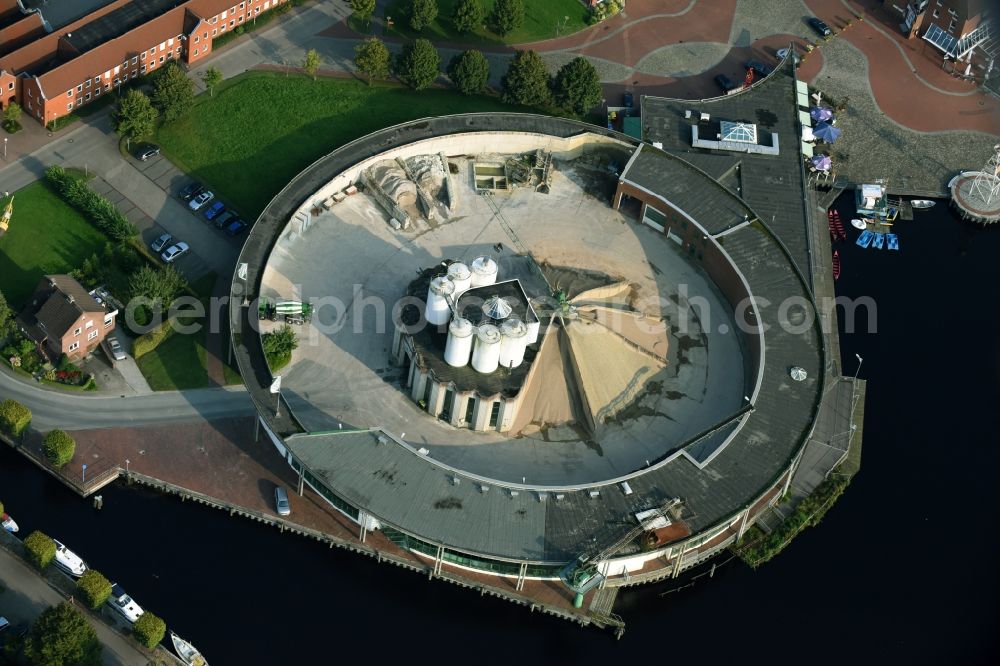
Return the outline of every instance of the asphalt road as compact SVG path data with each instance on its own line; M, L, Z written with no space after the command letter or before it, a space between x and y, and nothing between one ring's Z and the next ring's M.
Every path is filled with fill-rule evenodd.
M26 624L32 622L48 607L62 603L64 599L23 562L7 551L0 547L0 579L6 589L0 596L0 613L14 624ZM149 663L149 658L133 646L125 639L103 623L87 615L88 622L95 628L98 638L104 647L103 656L103 665L126 665L145 666Z

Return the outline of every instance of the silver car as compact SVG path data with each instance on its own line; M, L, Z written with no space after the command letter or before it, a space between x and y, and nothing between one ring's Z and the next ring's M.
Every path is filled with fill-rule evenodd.
M205 191L192 199L189 203L189 207L193 210L198 210L214 198L214 194L210 191Z
M152 251L157 253L162 252L167 245L173 238L171 234L165 233L158 237L151 245Z
M113 356L117 361L125 360L127 356L118 340L113 337L108 338L108 343Z
M162 260L167 263L172 263L180 257L188 252L190 249L189 245L185 242L179 242L166 249L161 255Z
M279 486L275 488L275 501L277 513L281 516L286 516L290 515L291 511L290 505L286 491L283 487Z

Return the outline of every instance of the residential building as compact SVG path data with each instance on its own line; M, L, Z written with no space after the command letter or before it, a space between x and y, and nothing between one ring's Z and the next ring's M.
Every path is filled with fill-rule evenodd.
M41 279L31 299L19 316L18 322L22 330L53 361L57 361L63 353L71 360L76 361L92 353L115 328L117 311L105 303L100 302L74 279L67 275L47 275Z
M909 38L922 38L936 49L944 60L955 63L954 70L971 76L974 68L991 69L993 60L1000 48L995 32L994 19L985 1L979 0L915 0L902 7L894 5L902 14L903 19L899 28ZM956 64L964 62L964 68Z
M212 53L212 40L291 0L88 0L0 0L0 102L4 108L15 100L24 108L25 114L44 124L55 120L118 89L120 85L156 70L173 61L189 66Z

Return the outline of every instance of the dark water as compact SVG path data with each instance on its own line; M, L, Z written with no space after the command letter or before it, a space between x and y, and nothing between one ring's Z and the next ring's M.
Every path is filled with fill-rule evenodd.
M670 584L624 593L618 611L629 623L624 639L527 612L522 608L285 534L207 508L139 490L116 487L104 489L105 507L100 513L5 448L0 449L0 495L25 532L39 528L67 543L94 566L118 580L137 600L202 649L214 665L355 662L360 659L471 664L610 661L671 663L680 660L797 663L998 663L999 654L1000 539L991 519L997 504L1000 436L1000 229L986 231L960 224L942 207L897 225L902 251L892 253L839 244L844 270L837 288L847 296L871 295L878 305L878 335L857 332L843 336L844 371L853 373L855 352L865 357L860 376L870 379L862 471L819 528L804 531L782 555L755 573L734 562L694 587L664 595Z

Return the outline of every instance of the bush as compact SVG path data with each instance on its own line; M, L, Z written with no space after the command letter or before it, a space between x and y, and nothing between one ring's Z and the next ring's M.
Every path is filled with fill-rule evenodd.
M2 501L0 501L0 514L1 516L4 512L4 505Z
M536 52L529 50L518 51L510 63L507 71L502 80L504 90L501 98L505 103L529 106L547 106L551 101L550 77L544 62Z
M46 180L65 201L85 215L94 226L117 242L124 243L138 235L138 230L110 201L90 189L84 180L68 173L61 166L55 165L45 169Z
M48 432L43 441L43 450L47 458L52 466L58 468L62 467L70 461L75 453L75 440L64 431L59 429Z
M165 623L162 619L150 612L145 611L133 625L133 634L137 641L148 649L152 649L163 639L166 629Z
M77 593L91 609L96 609L106 602L110 596L112 591L112 585L110 581L99 572L93 569L87 569L77 582Z
M0 428L12 436L19 437L31 422L32 414L30 410L19 402L11 399L7 399L0 403Z
M137 360L146 354L154 350L164 341L171 330L170 320L164 322L159 326L137 338L133 345L133 357Z
M269 365L273 371L289 363L292 351L298 347L298 341L294 331L291 326L286 324L277 330L262 336L262 346Z
M468 95L481 93L486 89L489 78L489 62L481 52L476 50L467 50L452 59L449 69L449 75L456 86L462 93Z
M36 530L31 533L23 542L28 554L29 560L37 569L43 570L51 563L55 556L56 548L54 541L44 533Z

